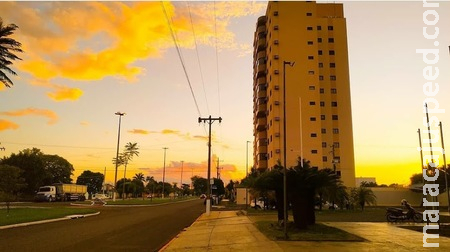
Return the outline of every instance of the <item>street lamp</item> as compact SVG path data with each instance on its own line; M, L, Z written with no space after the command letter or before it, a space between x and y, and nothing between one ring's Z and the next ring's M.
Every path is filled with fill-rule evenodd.
M115 166L115 170L114 187L115 191L113 195L113 201L116 201L117 187L117 173L119 160L118 159L119 152L120 136L121 118L121 117L125 115L126 114L121 112L117 112L114 114L119 116L118 133L117 149L116 153Z
M164 150L164 158L163 173L163 177L162 192L162 198L164 198L164 192L165 176L165 172L166 156L166 150L169 148L165 147L163 148Z
M283 219L284 225L284 232L285 238L287 241L287 185L287 154L286 139L287 141L286 134L286 80L286 65L288 65L292 67L294 66L295 62L285 61L283 61L283 119L283 131L284 153L283 160L284 158L283 179L283 201L284 221Z

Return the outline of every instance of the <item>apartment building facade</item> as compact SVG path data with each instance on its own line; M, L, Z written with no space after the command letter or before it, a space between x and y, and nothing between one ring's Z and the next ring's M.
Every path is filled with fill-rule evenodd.
M271 169L279 162L283 165L285 148L287 167L295 166L299 157L309 160L314 167L335 169L346 186L355 186L355 171L350 91L346 24L342 4L324 4L311 1L303 2L277 1L268 3L266 15L258 18L254 35L253 87L254 151L254 166L258 169ZM286 134L286 149L284 145L284 134ZM284 132L284 123L286 123L286 132Z

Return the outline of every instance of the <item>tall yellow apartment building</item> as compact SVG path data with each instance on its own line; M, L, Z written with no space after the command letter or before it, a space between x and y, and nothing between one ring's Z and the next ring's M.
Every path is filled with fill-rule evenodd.
M254 59L253 106L254 116L254 166L259 169L270 169L280 162L283 166L284 156L284 120L286 119L286 154L287 168L296 165L299 155L310 161L312 166L335 169L346 186L355 187L355 172L348 57L346 27L342 4L331 4L308 2L277 2L268 2L266 15L258 18L254 39ZM286 118L284 116L284 104L286 104ZM284 85L286 90L284 99Z

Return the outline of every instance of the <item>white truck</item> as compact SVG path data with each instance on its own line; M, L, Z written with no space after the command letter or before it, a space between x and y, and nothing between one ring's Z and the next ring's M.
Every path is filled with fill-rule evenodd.
M44 186L40 187L35 197L35 201L46 201L50 202L55 201L67 201L72 200L79 201L83 201L86 199L87 185L66 184L60 183L56 183L49 186Z

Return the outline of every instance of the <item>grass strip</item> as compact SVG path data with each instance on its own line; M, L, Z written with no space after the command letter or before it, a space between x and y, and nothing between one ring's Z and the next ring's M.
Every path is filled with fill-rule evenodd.
M88 214L97 212L98 210L83 208L59 207L37 208L33 208L11 208L8 214L6 207L0 210L0 226L16 224L37 221L51 219L61 218L69 215Z

